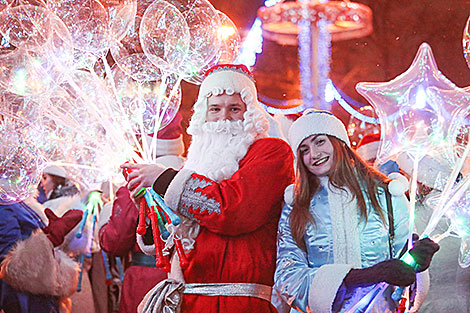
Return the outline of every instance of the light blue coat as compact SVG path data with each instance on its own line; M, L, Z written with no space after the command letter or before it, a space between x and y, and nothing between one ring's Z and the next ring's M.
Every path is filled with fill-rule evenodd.
M307 253L299 248L292 237L289 221L289 215L292 209L290 204L284 205L279 224L277 254L277 266L275 274L275 287L285 301L301 312L331 312L331 308L337 292L342 285L342 281L352 267L365 268L390 258L389 233L388 227L374 211L370 202L366 196L366 203L368 210L368 219L367 224L360 216L359 208L352 207L358 217L353 217L358 223L355 242L359 245L356 255L358 260L360 254L360 265L346 264L340 264L334 259L333 234L333 227L330 208L331 190L323 186L313 197L310 204L310 213L315 217L316 225L308 223L305 238ZM394 253L400 251L405 244L408 233L408 201L404 195L398 196L392 196L392 202L394 218L395 239L392 244ZM369 291L374 286L363 288L357 288L354 292L345 294L340 312L345 312ZM387 301L384 297L391 292L387 290L374 307L374 312L386 312L394 307L395 303L391 300ZM385 192L379 189L378 199L386 218L387 210ZM292 189L286 191L286 203L292 198ZM334 225L343 231L344 225ZM347 237L349 233L345 230L343 235ZM344 221L349 220L346 215Z

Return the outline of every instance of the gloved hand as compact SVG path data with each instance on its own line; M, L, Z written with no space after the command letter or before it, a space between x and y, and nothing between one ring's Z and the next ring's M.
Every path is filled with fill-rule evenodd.
M48 219L50 223L43 230L45 234L47 234L48 239L53 243L54 247L56 247L63 243L65 236L81 221L83 213L81 210L69 210L61 217L56 216L53 211L47 208L44 212Z
M376 264L370 267L361 269L352 269L343 280L343 282L348 290L352 290L358 287L364 287L383 282L385 282L391 285L400 286L408 286L415 282L416 278L416 274L413 267L398 259L390 259Z
M438 244L433 241L429 238L425 238L419 240L414 243L413 248L408 252L412 256L416 263L416 272L421 272L426 270L430 265L433 256L440 248Z

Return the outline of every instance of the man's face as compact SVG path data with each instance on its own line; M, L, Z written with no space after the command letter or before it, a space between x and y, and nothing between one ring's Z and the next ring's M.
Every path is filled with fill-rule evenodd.
M234 121L243 120L243 115L246 111L246 104L241 100L240 94L236 94L229 95L225 94L226 93L216 96L210 96L208 99L208 108L206 116L206 122L213 122L217 121L224 120Z

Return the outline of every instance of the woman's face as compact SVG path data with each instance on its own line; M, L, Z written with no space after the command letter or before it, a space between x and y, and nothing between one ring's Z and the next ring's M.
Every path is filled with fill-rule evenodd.
M54 182L52 176L44 172L41 178L41 182L42 188L43 188L46 195L50 195L49 194L54 188Z
M334 159L334 149L332 144L329 138L325 135L311 135L302 141L298 149L299 157L303 162L306 168L313 174L317 176L328 176L333 165Z

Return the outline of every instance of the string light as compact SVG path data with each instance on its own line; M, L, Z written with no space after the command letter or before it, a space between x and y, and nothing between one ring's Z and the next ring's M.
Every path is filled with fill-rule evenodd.
M241 47L239 56L236 59L234 63L243 64L250 68L253 67L256 61L256 55L261 53L263 40L262 31L262 24L260 19L256 18ZM363 122L374 124L378 124L378 119L364 115L359 112L348 103L341 95L342 92L336 88L330 79L326 80L324 96L326 102L330 103L335 99L347 112ZM272 114L292 114L301 112L306 108L302 105L296 108L282 109L274 108L261 103L268 112ZM264 101L274 103L281 105L293 100L281 100L271 99L261 95L261 101L266 100ZM283 1L281 0L266 0L264 4L267 8ZM355 106L360 107L366 105L355 101ZM348 102L353 102L351 98Z

